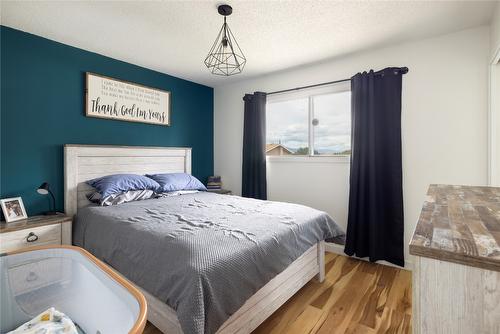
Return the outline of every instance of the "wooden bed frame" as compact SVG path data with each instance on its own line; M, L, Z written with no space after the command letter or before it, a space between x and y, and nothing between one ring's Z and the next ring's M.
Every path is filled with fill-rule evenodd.
M85 195L92 189L83 182L90 179L107 175L121 173L133 173L138 174L180 172L191 173L191 148L120 146L80 145L65 145L64 150L65 190L65 210L68 215L75 215L80 207L84 207L90 204ZM309 249L286 269L270 281L246 301L244 305L225 322L217 332L227 334L249 334L309 281L316 276L321 283L324 279L324 242L322 241ZM148 304L148 320L165 334L183 334L175 311L167 305L140 287L137 288L144 294ZM71 235L71 230L62 232Z

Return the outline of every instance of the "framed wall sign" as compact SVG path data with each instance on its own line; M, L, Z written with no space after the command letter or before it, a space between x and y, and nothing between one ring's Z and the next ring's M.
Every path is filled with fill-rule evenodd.
M111 78L88 72L86 72L86 116L135 122L146 123L169 126L170 124L170 92L137 84Z

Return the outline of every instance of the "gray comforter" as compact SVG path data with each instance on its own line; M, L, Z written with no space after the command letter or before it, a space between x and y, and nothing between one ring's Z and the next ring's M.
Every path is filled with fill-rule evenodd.
M109 207L87 207L79 211L74 228L74 243L88 250L174 309L185 334L212 334L258 290L318 241L340 236L344 233L327 214L304 206L286 203L256 200L239 197L200 192L201 193L133 202Z

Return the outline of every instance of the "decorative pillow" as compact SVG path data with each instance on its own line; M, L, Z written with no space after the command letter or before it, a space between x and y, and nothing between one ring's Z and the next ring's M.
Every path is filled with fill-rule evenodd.
M102 197L100 193L96 191L93 192L86 195L86 196L89 201L93 203L100 204L101 199Z
M158 183L152 179L141 175L131 174L116 174L102 177L87 181L85 182L94 188L101 194L101 198L105 198L110 195L135 190L151 190L156 191L161 188Z
M135 190L131 191L126 192L113 194L106 197L102 198L100 192L94 192L86 196L92 202L100 205L101 206L108 206L120 204L135 201L143 200L152 198L156 193L152 190Z
M195 177L189 174L183 173L166 173L168 174L163 174L145 175L148 177L157 182L160 186L156 193L169 192L183 190L192 190L207 191L206 187Z

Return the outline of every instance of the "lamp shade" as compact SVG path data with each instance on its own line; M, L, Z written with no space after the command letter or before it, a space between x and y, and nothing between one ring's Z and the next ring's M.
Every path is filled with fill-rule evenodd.
M52 210L44 212L45 215L56 215L57 213L55 207L55 198L52 192L48 183L47 182L43 182L38 188L37 191L39 194L44 195L50 194L50 196L52 199Z
M218 11L224 18L224 22L215 41L206 58L205 59L205 64L212 74L219 75L228 76L241 73L246 63L246 59L234 36L226 22L226 17L232 14L232 7L228 5L221 5L218 7Z
M40 186L37 190L38 193L43 195L47 195L49 192L49 184L46 182L45 182L40 185Z

